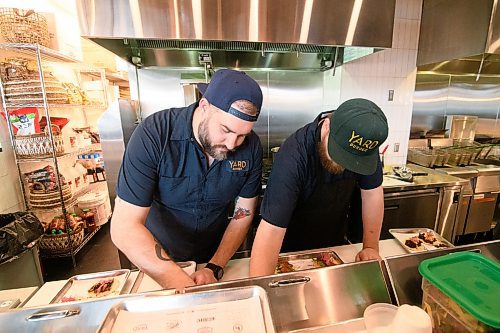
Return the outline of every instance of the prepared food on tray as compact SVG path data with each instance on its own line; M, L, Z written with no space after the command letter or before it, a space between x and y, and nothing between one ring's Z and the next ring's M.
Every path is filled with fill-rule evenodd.
M109 278L107 279L103 279L91 286L91 287L88 291L89 295L96 298L99 297L107 296L108 295L117 289L118 285L119 282L113 278Z
M113 294L118 294L118 288L120 285L120 280L113 278L104 278L106 279L101 279L97 282L93 284L86 290L76 290L62 297L59 302L61 303L86 300L103 297Z
M320 253L316 253L299 255L295 256L279 258L275 271L275 273L284 273L304 270L308 269L324 267L337 265L343 263L334 252L322 252Z
M400 243L406 249L410 252L418 252L450 247L452 245L443 238L437 233L430 229L423 228L421 229L391 229L390 232Z

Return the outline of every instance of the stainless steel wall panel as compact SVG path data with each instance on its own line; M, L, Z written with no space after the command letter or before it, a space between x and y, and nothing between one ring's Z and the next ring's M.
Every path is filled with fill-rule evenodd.
M445 75L435 75L417 74L416 84L413 101L413 109L411 125L411 132L425 131L432 129L439 129L444 128L446 118L445 117L445 111L447 107L447 100L449 85L449 76Z
M176 70L154 69L138 69L139 95L141 106L142 119L158 111L174 107L180 107L184 106L184 92L181 83L181 72Z
M496 137L500 137L499 117L500 103L500 76L480 76L477 81L475 75L448 75L421 73L417 73L416 87L414 95L411 131L414 132L445 128L445 120L447 115L470 115L480 117L479 125L476 129L476 134L482 134Z
M269 91L269 72L254 72L247 72L247 74L253 78L258 83L261 88L263 95L263 103L259 117L258 121L255 124L253 129L259 137L264 151L264 156L266 159L269 155L269 134L270 130L269 125L270 110Z
M264 96L264 101L259 119L255 125L254 130L259 136L264 149L264 157L269 157L270 148L281 145L286 138L302 126L312 121L323 109L323 72L315 72L275 71L268 72L260 71L247 71L248 75L255 79L260 86ZM181 71L150 68L139 70L139 80L141 108L142 117L144 118L155 112L168 108L184 106L184 93L181 83Z
M112 206L114 206L114 200L116 196L115 189L126 145L136 125L138 104L129 100L119 99L117 102L112 104L99 120L98 126L100 135L103 157L105 164L108 188L109 193Z
M476 81L476 76L451 76L451 79L446 114L451 115L456 114L477 116L481 118L492 119L496 119L498 110L500 106L500 77L488 77L482 76Z
M269 143L270 147L280 146L288 136L304 125L310 122L322 111L323 93L323 73L279 72L269 72L269 90L268 94L269 112Z

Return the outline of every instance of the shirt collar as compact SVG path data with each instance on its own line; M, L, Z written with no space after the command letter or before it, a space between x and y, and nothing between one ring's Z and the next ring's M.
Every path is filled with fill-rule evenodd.
M194 137L193 129L192 125L194 112L200 103L198 101L188 106L178 114L178 119L173 126L171 135L170 140L188 140Z

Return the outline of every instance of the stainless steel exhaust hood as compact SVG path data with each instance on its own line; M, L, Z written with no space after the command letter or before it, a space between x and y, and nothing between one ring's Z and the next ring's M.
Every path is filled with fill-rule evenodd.
M130 62L141 67L204 68L206 55L214 67L229 67L246 69L313 70L324 70L378 50L391 47L394 18L395 0L98 0L77 0L82 36L90 39ZM355 52L345 52L345 46L356 48Z
M447 74L477 74L500 75L500 10L498 0L442 0L438 1L424 0L423 6L417 63L418 71L429 71Z

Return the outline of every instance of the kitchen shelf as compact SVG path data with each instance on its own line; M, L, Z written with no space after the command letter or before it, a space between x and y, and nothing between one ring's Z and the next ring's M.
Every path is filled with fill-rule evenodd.
M75 256L92 238L96 233L100 230L101 226L97 226L96 229L84 236L84 238L82 242L78 247L73 250L73 256ZM71 252L56 254L49 254L41 252L40 251L40 256L44 258L59 258L72 257L72 256Z
M88 154L94 152L100 152L101 148L99 144L93 144L87 147L75 150L66 152L65 153L56 155L56 158L64 158L70 156L78 155L83 154ZM38 162L48 162L53 161L53 157L52 156L48 156L46 157L18 157L17 162L18 164Z
M0 49L10 50L22 55L27 56L32 56L36 53L37 49L40 51L40 55L43 61L56 61L61 62L78 64L79 62L78 60L46 47L37 44L21 43L0 43Z
M18 170L21 189L23 195L25 208L34 212L40 220L46 223L52 220L54 216L63 216L66 230L70 224L67 214L77 205L79 197L98 188L91 183L85 188L74 193L70 199L62 201L64 182L79 179L83 182L83 171L77 176L64 180L63 167L72 167L71 163L76 163L77 155L100 151L100 144L95 144L79 149L71 148L61 154L50 154L33 157L18 156L16 148L16 138L10 116L14 109L31 107L37 108L37 112L45 117L47 127L51 129L52 117L63 115L73 121L74 127L83 128L91 126L86 115L90 114L95 123L95 111L101 112L107 109L107 97L105 71L85 64L73 58L37 44L7 43L0 43L2 66L0 70L0 102L2 106L0 110L7 120L7 126L14 151L14 159ZM29 202L30 196L29 184L25 178L25 170L30 168L39 169L35 163L48 163L51 167L48 172L40 177L53 177L49 182L57 183L59 189L57 193L53 195L55 203L48 207L31 207ZM75 249L62 254L42 254L44 258L71 257L75 268L76 266L75 254L95 235L98 229L84 236L82 243ZM50 150L56 150L56 143L53 136L49 136L50 142L34 143L40 146L34 148L44 148L38 150L31 148L30 152L46 152ZM35 99L24 99L11 97L10 102L6 96L6 86L11 87L14 83L16 87L14 96L37 95ZM51 82L56 82L56 93L64 95L64 99L53 99L49 98L51 92L43 84L50 86ZM62 100L67 103L55 103ZM69 241L71 236L65 234ZM65 82L61 81L60 77L64 78ZM46 149L48 144L52 149Z
M51 109L77 108L78 108L86 110L91 109L95 109L102 110L107 108L107 106L105 105L93 104L64 104L48 103L48 108ZM27 107L44 108L46 106L42 103L19 104L15 103L6 103L6 107L9 109L15 109Z
M107 184L103 181L99 182L95 182L91 183L86 187L74 193L72 197L69 201L64 204L66 210L74 207L78 202L78 198L83 195L84 195L93 191L99 191L106 190L105 186L103 186ZM61 205L57 206L48 208L36 208L30 207L30 210L36 212L50 213L51 211L56 212L61 212Z

